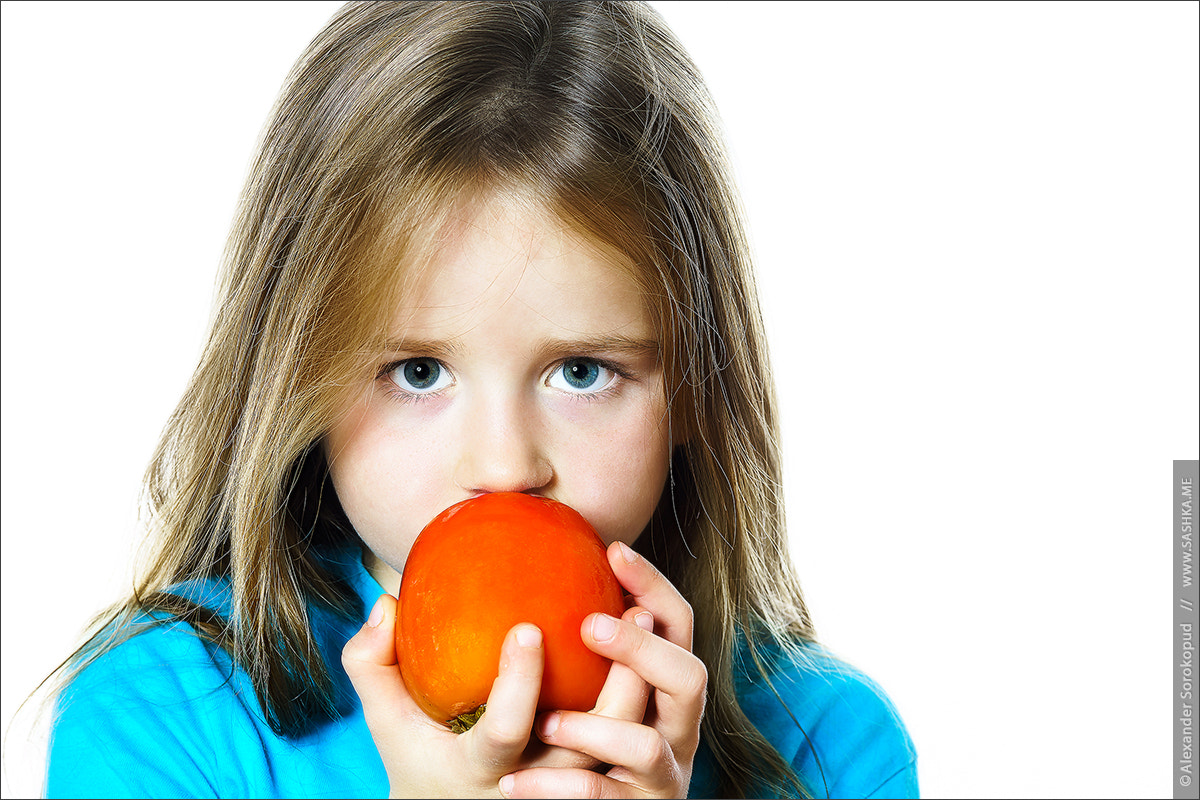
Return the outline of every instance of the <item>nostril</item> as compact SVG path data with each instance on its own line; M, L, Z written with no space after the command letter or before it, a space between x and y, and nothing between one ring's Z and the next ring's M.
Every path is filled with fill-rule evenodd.
M538 463L521 470L498 469L482 470L463 468L456 471L454 483L458 488L473 497L482 494L508 492L529 494L535 496L544 496L553 485L555 474L553 469L547 464Z

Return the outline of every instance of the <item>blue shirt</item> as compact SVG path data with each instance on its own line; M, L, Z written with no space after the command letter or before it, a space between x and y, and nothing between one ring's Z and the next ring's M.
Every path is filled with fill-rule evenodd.
M338 717L301 737L285 738L274 733L262 713L248 677L222 650L199 639L184 622L148 622L146 630L112 649L82 671L60 694L50 745L47 780L48 797L287 797L363 797L388 795L388 779L354 691L340 664L340 649L363 623L317 613L314 628L334 678ZM916 797L916 752L898 714L884 693L866 677L813 645L806 663L785 663L773 680L790 713L764 684L742 671L735 682L744 710L818 797ZM340 551L332 559L369 608L384 590L364 569L357 551ZM689 796L711 796L716 786L712 755L702 744L694 764ZM188 595L220 613L229 613L228 584L216 581L190 588Z

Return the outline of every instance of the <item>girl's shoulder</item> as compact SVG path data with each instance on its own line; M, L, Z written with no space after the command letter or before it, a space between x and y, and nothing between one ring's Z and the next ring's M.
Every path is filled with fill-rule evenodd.
M786 649L775 645L759 646L757 655L767 674L764 679L744 640L734 659L734 681L743 711L793 767L815 796L842 797L916 797L918 790L915 747L900 714L882 687L861 671L837 657L819 643L804 641Z
M68 681L60 693L60 712L76 704L85 696L116 694L135 697L151 694L169 684L173 692L189 687L193 679L213 678L214 673L222 675L223 684L228 678L231 664L224 652L202 639L189 624L159 612L138 611L120 614L89 640L73 658ZM183 597L221 617L227 617L230 601L227 580L192 581L173 587L167 593Z
M263 713L249 677L226 651L199 635L190 624L155 613L142 613L110 625L84 649L56 698L47 767L46 796L277 796L289 794L369 795L387 784L358 705L347 696L339 706L341 717L298 739L277 735ZM209 579L174 585L167 590L227 619L232 605L231 589L226 579ZM326 661L335 663L346 632L330 623L314 625Z
M224 788L212 782L222 761L229 757L215 743L228 740L231 732L254 730L257 707L248 682L225 652L200 638L190 625L154 614L141 613L109 624L79 653L56 699L49 752L46 792L48 796L95 796L152 793L179 796L202 792L219 793Z

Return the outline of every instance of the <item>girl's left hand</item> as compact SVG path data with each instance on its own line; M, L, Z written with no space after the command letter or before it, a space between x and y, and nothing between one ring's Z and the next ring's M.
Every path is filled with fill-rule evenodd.
M583 620L582 637L590 649L630 668L651 687L651 701L642 723L582 712L564 711L544 714L534 727L540 739L548 744L581 752L613 767L602 773L584 769L534 768L513 772L501 779L500 790L508 798L543 797L685 797L688 790L706 697L707 671L703 662L692 653L693 619L691 606L660 572L624 544L615 543L608 548L608 559L617 577L637 605L653 613L653 633L630 621L618 620L603 614L594 614Z

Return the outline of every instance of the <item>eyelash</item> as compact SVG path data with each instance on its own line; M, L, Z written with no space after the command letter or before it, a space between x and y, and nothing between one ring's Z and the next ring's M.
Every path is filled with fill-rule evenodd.
M611 381L609 386L599 391L587 393L570 393L573 398L589 402L610 397L618 392L624 382L634 380L628 370L608 360L594 357L572 355L559 360L553 366L549 374L560 369L567 363L574 360L582 360L589 361L612 372L619 380ZM443 390L420 394L416 394L403 390L389 378L389 374L406 363L412 361L427 358L436 362L443 370L448 368L440 359L425 357L411 357L387 363L378 372L375 380L384 382L384 389L390 397L402 403L421 402L441 396Z

